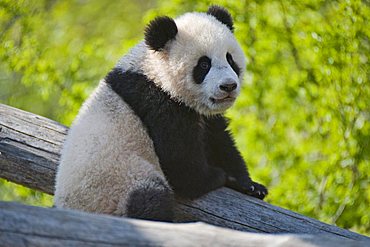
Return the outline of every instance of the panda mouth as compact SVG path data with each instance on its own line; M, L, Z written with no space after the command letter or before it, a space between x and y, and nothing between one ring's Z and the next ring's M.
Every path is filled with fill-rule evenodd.
M235 101L235 97L227 96L226 97L218 99L211 97L210 98L210 99L213 104L228 103L233 102Z

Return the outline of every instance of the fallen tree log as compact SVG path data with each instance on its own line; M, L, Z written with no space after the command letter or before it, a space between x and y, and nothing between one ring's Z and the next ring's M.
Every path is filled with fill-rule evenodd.
M68 128L52 120L8 106L0 104L0 177L52 195L54 188L54 178L59 159L60 150ZM369 240L368 237L315 220L281 208L242 194L227 188L220 188L195 201L178 201L177 217L180 222L193 221L201 221L215 225L248 232L282 233L326 234L338 237L359 240Z
M329 247L346 246L363 246L369 243L345 239L340 239L327 236L322 236L287 234L280 235L247 233L221 228L202 223L186 223L178 224L146 221L92 214L69 210L40 208L13 203L0 202L0 246L126 246L247 246L254 246L258 247L267 246L281 247L292 246L308 247L317 246Z

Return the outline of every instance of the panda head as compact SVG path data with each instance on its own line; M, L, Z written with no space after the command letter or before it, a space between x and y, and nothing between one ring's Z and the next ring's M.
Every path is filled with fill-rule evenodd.
M222 113L233 104L240 91L241 83L245 67L245 57L233 34L233 21L228 11L221 7L211 6L207 13L187 13L175 19L168 17L158 17L149 23L145 31L145 43L147 50L147 58L142 65L145 74L174 99L194 109L201 114L210 115Z

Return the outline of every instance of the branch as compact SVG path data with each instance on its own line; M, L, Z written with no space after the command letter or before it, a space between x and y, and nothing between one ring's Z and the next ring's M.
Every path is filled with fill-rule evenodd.
M304 247L319 246L331 247L344 246L365 246L367 242L360 242L347 239L341 239L324 236L296 235L290 234L279 235L247 233L217 227L202 223L177 224L156 222L100 215L69 210L40 208L13 203L0 202L0 245L5 246L195 246L250 246L300 246Z
M0 177L50 194L54 192L54 178L59 159L60 150L67 131L67 127L46 118L14 108L0 104ZM326 234L337 237L361 240L370 240L365 236L327 224L269 204L257 199L237 192L227 188L221 188L206 195L196 201L178 201L177 217L180 222L193 221L201 221L215 225L243 231L273 233L294 233L317 234Z

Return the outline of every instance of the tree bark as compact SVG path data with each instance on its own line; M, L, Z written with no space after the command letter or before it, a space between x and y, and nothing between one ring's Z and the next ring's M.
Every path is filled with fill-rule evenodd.
M0 202L0 246L118 246L247 246L272 246L277 247L298 246L302 247L323 246L327 247L348 246L362 246L369 243L345 239L341 239L320 235L319 236L286 234L279 235L248 233L221 228L202 223L195 223L179 224L155 222L92 214L69 210L40 208L13 203Z
M65 138L68 128L52 120L8 106L0 104L0 177L52 195L54 191L54 180L62 144ZM269 204L265 202L237 192L227 188L221 188L193 201L178 201L176 216L179 222L200 221L219 226L242 231L265 233L286 233L325 234L346 239L369 240L368 237L318 221L314 219Z

